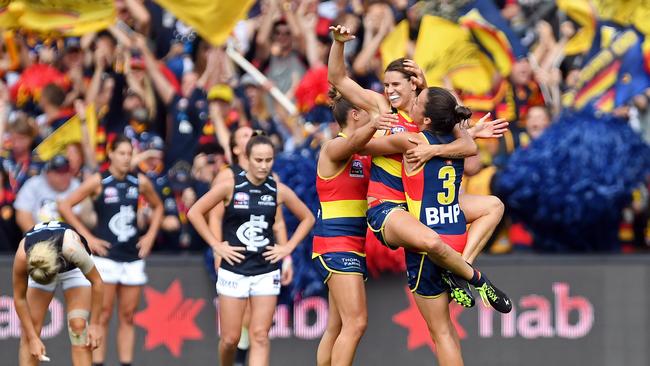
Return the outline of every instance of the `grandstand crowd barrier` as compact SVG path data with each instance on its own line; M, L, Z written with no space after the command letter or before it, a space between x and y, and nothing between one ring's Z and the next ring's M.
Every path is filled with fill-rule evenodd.
M509 294L514 304L513 313L502 315L479 304L475 308L465 309L452 305L450 313L459 334L466 364L489 366L546 366L550 365L643 366L650 364L650 306L650 256L530 256L482 257L477 265L487 273L492 281ZM137 335L135 365L217 365L218 324L215 310L219 308L214 286L203 267L203 259L198 256L153 257L146 262L149 281L143 292L140 308L136 314ZM367 281L368 301L368 328L358 349L355 365L435 365L435 348L406 286L405 276L385 276ZM313 365L319 340L326 326L328 305L325 297L314 296L297 299L292 305L278 304L272 331L271 365ZM2 364L16 365L20 326L13 308L11 281L12 257L0 257L0 352L3 356ZM66 333L64 303L59 289L51 305L42 335L52 365L68 365L70 348ZM109 341L108 364L116 362L114 323Z

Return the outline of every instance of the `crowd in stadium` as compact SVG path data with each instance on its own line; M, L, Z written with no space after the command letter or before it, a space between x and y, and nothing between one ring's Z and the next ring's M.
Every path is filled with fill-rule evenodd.
M466 192L478 194L500 193L493 185L514 153L526 148L544 132L563 111L562 95L576 86L589 52L571 41L583 32L584 24L559 3L541 0L459 1L422 1L402 0L380 1L259 1L237 25L227 46L242 54L268 78L265 83L245 72L227 55L226 46L211 46L192 28L152 1L116 0L119 23L103 31L67 38L37 34L24 30L6 31L2 39L0 101L0 250L13 252L22 234L38 222L60 219L55 202L77 188L83 178L107 168L106 146L120 133L130 138L136 152L132 168L150 177L164 205L164 218L153 252L203 251L207 248L185 217L188 210L207 190L218 172L232 160L232 142L244 126L270 136L280 154L274 168L284 182L295 190L315 213L318 205L314 187L315 161L320 144L337 133L328 104L327 59L331 41L329 25L345 24L357 37L346 45L345 57L352 76L361 86L383 93L382 73L388 56L415 58L422 47L446 53L447 73L435 80L456 91L462 101L474 111L473 121L488 113L511 122L507 135L480 145L480 159L466 173L463 184ZM650 244L648 221L648 185L638 176L637 183L622 212L615 212L620 230L611 251L638 251ZM489 248L492 253L519 251L591 251L595 248L560 248L537 245L535 233L519 215L509 215L510 201L505 197L506 215ZM638 94L611 112L650 143L649 92ZM467 7L481 9L484 23L497 18L510 28L494 38L511 42L505 51L474 40L480 39L480 22L468 16ZM446 37L448 27L473 31L474 45L464 55L469 60L454 61L463 45L437 50L423 38ZM73 209L91 228L95 219L91 200L86 200ZM298 113L292 114L268 93L274 86L297 106ZM59 128L67 128L61 135L80 134L80 139L57 137L68 144L56 147L48 137ZM143 204L137 215L141 230L146 229L151 211ZM429 25L425 34L424 14L449 23ZM474 71L469 81L461 71L464 67ZM420 64L426 73L436 66ZM74 126L69 122L74 115L79 119ZM510 56L504 63L501 51Z

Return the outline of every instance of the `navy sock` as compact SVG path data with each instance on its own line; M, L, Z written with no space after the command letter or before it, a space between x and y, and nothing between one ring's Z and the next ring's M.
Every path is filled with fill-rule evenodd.
M481 274L477 269L473 268L473 274L472 278L468 281L472 286L477 287L481 287L485 282L485 280Z
M243 349L238 347L236 351L235 358L235 365L245 365L248 353L248 349Z
M103 361L102 363L92 363L93 366L104 366L104 365Z

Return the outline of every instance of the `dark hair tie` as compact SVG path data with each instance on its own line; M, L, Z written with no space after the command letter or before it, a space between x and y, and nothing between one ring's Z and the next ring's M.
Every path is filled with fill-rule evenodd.
M470 118L472 114L471 110L465 106L459 105L457 104L455 107L455 112L456 116L460 122L461 121L466 120Z

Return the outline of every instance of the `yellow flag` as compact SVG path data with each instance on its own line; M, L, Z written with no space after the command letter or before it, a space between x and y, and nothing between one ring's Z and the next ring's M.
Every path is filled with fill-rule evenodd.
M593 12L592 7L587 0L558 0L557 3L558 8L565 12L568 16L581 26L580 27L574 36L566 43L565 52L568 55L575 55L583 53L587 51L591 48L592 42L595 34L596 16Z
M82 138L81 121L76 115L72 117L52 133L35 148L35 152L42 161L48 161L57 154L63 151L66 146L70 143L76 142L80 142Z
M481 53L477 46L471 39L469 31L457 24L437 16L425 15L422 20L414 54L414 60L424 71L429 86L446 86L444 80L449 78L454 88L478 95L487 93L492 89L495 70L486 59L481 57Z
M7 29L8 28L14 28L18 26L17 20L9 11L9 6L12 1L10 0L0 0L0 27Z
M161 6L173 14L178 18L195 29L202 37L214 45L220 45L225 42L235 26L237 22L244 18L250 8L254 4L254 0L185 0L181 1L177 0L154 0Z
M606 21L610 21L624 26L629 25L633 25L640 31L645 34L650 34L650 21L648 20L650 16L650 0L590 0L597 12L600 19Z
M459 19L460 24L470 29L474 38L484 48L486 53L490 56L499 72L503 76L509 76L513 65L515 61L515 57L509 40L505 33L485 19L477 9L473 9Z
M385 69L391 61L407 56L407 49L409 33L408 20L403 20L397 24L393 30L385 37L380 46L380 51L382 59L383 69Z
M0 0L0 28L11 28L18 27L37 32L57 32L67 36L79 36L89 32L97 31L108 27L115 22L115 8L112 0L22 0L18 1L12 0Z

